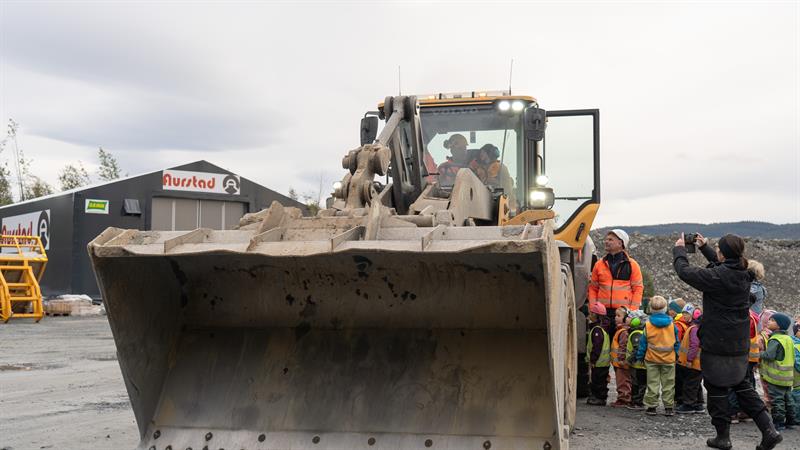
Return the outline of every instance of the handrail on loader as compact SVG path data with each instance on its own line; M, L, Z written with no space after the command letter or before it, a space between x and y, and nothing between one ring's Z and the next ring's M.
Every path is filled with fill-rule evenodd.
M39 284L45 270L48 259L43 245L39 236L0 235L0 321L5 323L11 318L33 318L37 323L44 315L41 290ZM31 305L30 309L25 307L26 303Z

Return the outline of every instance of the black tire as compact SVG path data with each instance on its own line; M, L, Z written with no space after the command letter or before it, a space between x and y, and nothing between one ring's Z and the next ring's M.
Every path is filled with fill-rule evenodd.
M577 413L576 393L577 385L577 380L576 376L578 369L577 360L577 346L575 320L576 316L575 307L573 301L567 312L567 333L566 337L567 345L566 351L564 379L565 383L564 390L564 424L569 427L570 433L574 429Z

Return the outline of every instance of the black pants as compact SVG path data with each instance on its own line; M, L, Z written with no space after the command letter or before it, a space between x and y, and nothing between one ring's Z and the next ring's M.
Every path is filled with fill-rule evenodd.
M609 320L606 330L610 337L613 337L616 331L617 327L615 322L616 308L607 307L607 316Z
M734 391L732 389L728 395L729 404L730 406L729 415L733 416L743 411L740 407ZM753 387L753 389L756 389L756 384L754 371L757 363L752 362L748 362L748 365L746 379ZM753 418L752 416L749 417Z
M704 386L708 393L707 407L708 411L712 418L712 424L716 427L729 426L731 418L728 395L731 390L738 401L740 409L752 418L756 418L760 413L766 409L765 405L746 376L741 382L731 388L715 386L706 379L704 379Z
M647 386L647 374L646 369L632 369L632 396L631 403L634 405L643 405L643 400Z
M683 390L685 377L687 369L683 366L676 364L675 383L675 403L679 405L680 404L684 403L684 399Z
M703 405L702 399L703 397L701 382L702 382L702 371L680 366L683 373L683 383L681 403L691 406Z
M603 401L607 400L608 394L608 385L609 367L593 367L591 369L591 384L590 388L592 396Z

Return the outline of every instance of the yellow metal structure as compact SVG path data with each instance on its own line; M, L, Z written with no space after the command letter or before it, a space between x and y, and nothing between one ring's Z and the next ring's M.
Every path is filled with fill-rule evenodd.
M42 297L39 282L46 268L47 257L39 236L21 236L1 235L0 240L0 319L4 324L11 318L32 318L37 322L44 316Z

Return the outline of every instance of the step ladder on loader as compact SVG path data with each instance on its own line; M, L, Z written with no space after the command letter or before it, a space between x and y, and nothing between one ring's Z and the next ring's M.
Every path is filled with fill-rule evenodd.
M23 236L1 235L0 240L0 320L4 323L12 318L33 318L37 323L44 315L42 296L39 283L46 267L47 257L39 236Z

